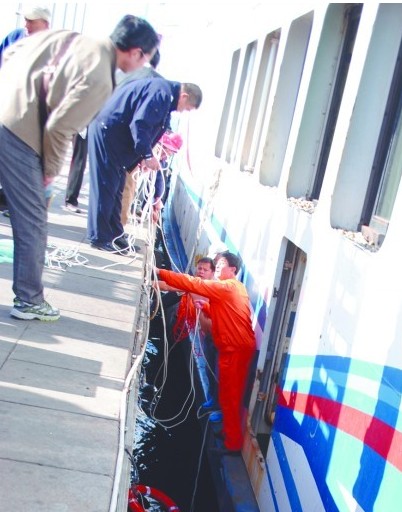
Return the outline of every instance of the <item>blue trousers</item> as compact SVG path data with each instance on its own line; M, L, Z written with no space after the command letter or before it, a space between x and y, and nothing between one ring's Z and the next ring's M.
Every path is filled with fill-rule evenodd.
M43 179L43 170L41 157L21 140L0 124L0 180L6 196L9 210L14 242L13 279L13 290L16 296L25 301L35 304L40 304L43 300L43 290L42 277L45 258L47 235L47 212Z
M214 405L218 405L218 398L217 381L218 377L217 364L217 351L212 338L211 335L206 335L204 339L204 344L203 348L205 357L208 365L206 371L208 378L208 399L213 399Z
M127 172L125 168L123 168L114 160L112 155L107 150L103 143L102 136L102 129L97 127L96 123L94 122L89 125L88 134L89 166L89 195L87 237L90 241L97 244L102 244L112 242L115 238L119 237L125 232L121 221L122 198Z

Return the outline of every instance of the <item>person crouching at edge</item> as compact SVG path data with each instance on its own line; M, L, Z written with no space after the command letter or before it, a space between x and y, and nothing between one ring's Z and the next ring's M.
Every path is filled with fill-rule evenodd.
M0 71L0 93L2 100L0 104L0 181L7 197L14 240L13 290L15 295L11 316L25 320L37 319L47 321L57 320L61 313L45 301L42 281L47 239L47 216L45 188L61 172L73 135L88 125L112 92L116 67L128 72L143 65L151 59L159 43L159 36L147 21L132 15L125 15L117 25L110 37L99 41L68 30L46 30L20 40L9 47L3 56L4 61Z
M217 260L215 276L218 280L205 280L185 274L179 274L168 270L156 268L156 274L169 285L181 290L201 295L210 300L201 304L202 310L212 321L212 337L217 349L218 365L218 398L222 413L224 443L225 449L221 452L231 455L239 455L244 441L243 400L250 368L256 349L256 341L254 332L252 328L249 299L245 286L236 279L241 263L239 257L230 252L223 252Z

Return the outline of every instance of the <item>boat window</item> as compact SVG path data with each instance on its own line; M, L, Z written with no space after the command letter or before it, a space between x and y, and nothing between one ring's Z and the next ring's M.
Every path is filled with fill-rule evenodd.
M359 30L363 34L367 32L372 36L355 48L351 64L354 74L354 83L347 81L337 129L334 138L334 145L339 151L331 151L327 167L337 171L334 189L326 191L332 194L330 217L332 227L364 236L370 245L378 248L384 239L392 212L401 174L401 150L402 146L401 127L402 95L402 27L400 22L402 15L402 4L390 4L381 4L374 10L367 9L365 17L366 3L363 9Z
M266 116L268 101L271 89L273 73L277 56L280 34L280 30L268 35L265 40L263 48L254 91L252 97L252 102L245 135L241 158L241 171L246 172L253 173L255 168L257 156L257 152L261 144L264 123Z
M235 161L237 154L242 126L243 126L244 122L246 106L249 93L250 82L255 61L257 43L253 42L248 45L245 52L242 69L237 86L237 96L233 106L233 111L230 129L229 130L226 148L226 161L229 163Z
M371 230L362 230L380 246L385 236L395 200L401 177L402 167L402 122L401 118L402 104L402 40L401 42L387 103L375 156L361 222L363 227L369 226Z
M218 158L222 156L225 136L228 126L230 112L230 108L233 100L235 88L235 83L239 65L240 57L240 50L236 50L233 55L231 65L229 80L220 123L218 132L216 145L215 150L215 154Z
M329 7L324 20L316 55L309 83L307 96L292 162L287 188L288 197L303 198L311 201L319 198L330 152L341 103L343 96L362 10L362 4L355 5L333 4Z
M329 152L331 147L335 128L350 63L362 9L362 4L351 6L346 7L344 30L338 68L332 96L328 112L328 118L325 126L325 130L318 160L317 168L311 192L308 195L308 199L318 199L320 194L322 184L327 164Z
M260 162L256 160L259 167L259 177L261 184L273 187L278 185L282 172L284 160L288 145L288 141L298 97L313 21L313 13L309 13L292 22L286 39L282 36L285 46L280 63L280 70L278 80L273 91L274 97L271 111L267 114L268 118L267 128L262 143Z

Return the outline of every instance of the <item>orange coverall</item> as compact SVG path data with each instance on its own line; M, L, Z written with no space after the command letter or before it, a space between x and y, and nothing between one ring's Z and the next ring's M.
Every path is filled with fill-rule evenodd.
M210 316L212 321L212 336L218 352L219 400L223 418L223 432L225 440L225 447L230 450L241 450L243 443L243 429L242 408L245 389L250 366L256 349L255 335L252 326L249 299L245 286L236 279L218 280L203 280L199 278L162 269L159 272L160 278L168 284L182 290L199 294L209 299L209 303L204 304L203 312Z

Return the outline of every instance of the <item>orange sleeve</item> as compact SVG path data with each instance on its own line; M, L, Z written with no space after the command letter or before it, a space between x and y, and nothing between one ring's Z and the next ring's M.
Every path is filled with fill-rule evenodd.
M181 290L198 294L208 298L221 300L222 297L230 287L225 281L202 279L198 277L194 277L187 274L182 274L160 268L159 273L160 279L164 281L171 286L173 286Z

